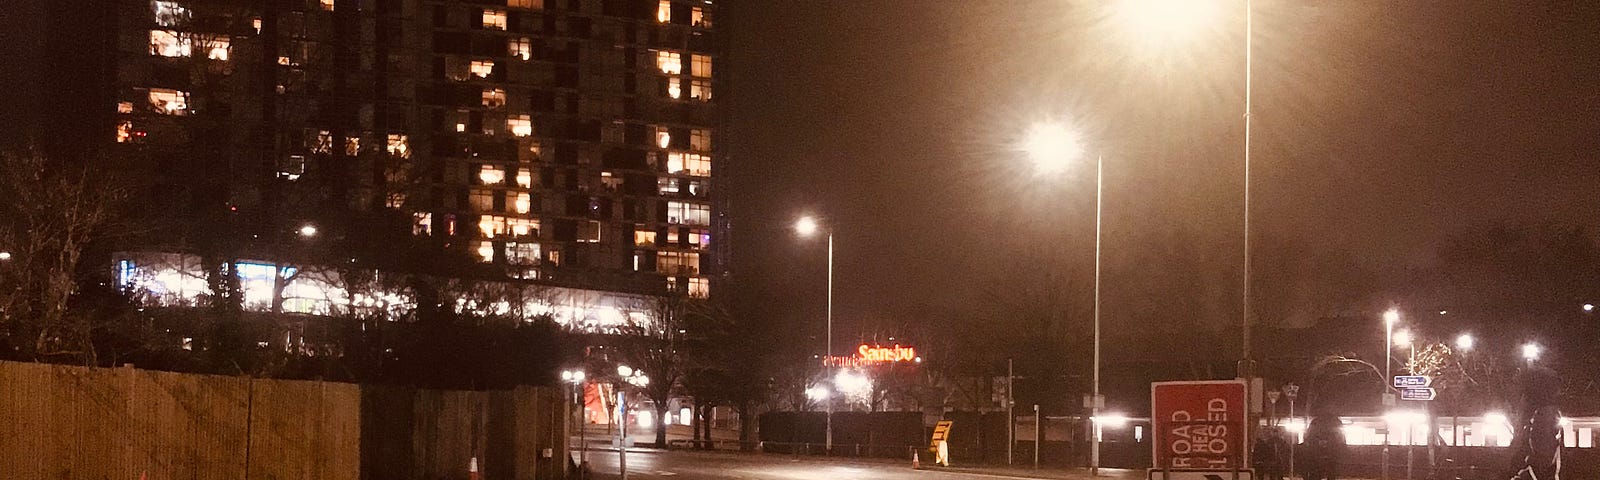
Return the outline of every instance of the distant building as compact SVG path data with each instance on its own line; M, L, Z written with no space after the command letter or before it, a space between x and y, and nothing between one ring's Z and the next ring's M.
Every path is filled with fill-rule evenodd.
M147 195L154 228L134 249L303 265L359 265L363 268L635 295L710 296L727 240L717 195L715 67L720 59L713 2L696 0L316 0L116 0L110 4L70 1L51 7L50 37L105 35L104 41L79 41L89 66L74 74L103 75L99 80L40 87L93 106L90 111L46 113L52 117L81 114L82 136L134 170L152 173L157 185ZM94 10L82 19L70 14L73 9ZM96 44L115 52L101 56Z

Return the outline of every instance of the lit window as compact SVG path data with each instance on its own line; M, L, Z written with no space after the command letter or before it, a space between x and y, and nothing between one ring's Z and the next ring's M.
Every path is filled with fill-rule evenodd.
M507 21L506 12L502 10L488 9L484 9L482 16L482 24L485 29L506 30L507 26Z
M694 252L657 252L657 271L669 275L698 275L699 254Z
M320 0L320 4L322 9L326 11L333 11L334 9L335 0Z
M506 252L507 262L516 265L530 265L538 263L540 256L540 245L536 243L520 243L508 243Z
M151 30L149 33L151 54L168 57L175 57L190 56L192 49L192 43L188 35L181 35L177 32L164 30Z
M634 244L640 246L655 246L657 234L654 230L635 230L634 235Z
M659 23L668 23L671 19L671 4L670 0L659 0L656 18Z
M470 193L470 201L472 206L475 211L484 212L489 212L494 211L494 192L489 189L473 189Z
M262 29L262 21L260 17L252 19L252 26L256 34L260 34Z
M533 131L531 119L528 115L516 115L507 119L507 125L512 134L518 136L527 136L532 135Z
M704 229L690 229L688 234L686 236L686 240L689 245L701 247L705 247L703 240L709 237Z
M530 213L531 207L531 194L524 192L517 194L514 206L517 213L522 214Z
M479 241L476 251L480 261L484 263L489 263L493 261L495 250L493 242L489 241Z
M708 78L712 76L712 60L710 56L698 54L691 55L692 65L691 75L695 77Z
M584 243L596 243L600 241L601 235L601 222L591 220L579 225L576 241Z
M710 155L692 154L675 154L682 156L681 165L677 171L671 170L672 162L671 156L669 154L669 172L674 173L681 171L686 172L690 175L703 176L709 176L711 171Z
M522 37L511 40L508 45L508 51L509 55L524 60L529 60L531 57L532 46L530 38Z
M484 165L480 167L480 171L477 178L484 184L491 185L496 185L502 183L505 178L505 171L498 166L490 165Z
M689 278L688 287L688 296L695 298L709 298L709 283L707 278L701 277Z
M679 193L678 179L669 177L660 177L658 180L658 193L662 195L675 194Z
M539 228L539 221L536 219L520 218L511 218L506 220L510 234L517 237L536 236Z
M486 78L492 74L494 67L494 62L490 60L473 60L470 65L470 70L471 74L481 78Z
M510 7L517 8L540 9L543 5L543 0L508 0L507 5Z
M278 177L285 180L294 181L301 177L306 172L306 161L304 155L288 155L279 162L278 171Z
M158 0L154 2L153 11L155 20L158 25L168 27L177 26L189 19L190 15L190 11L177 2L171 1Z
M601 178L602 184L610 191L617 191L622 185L622 178L614 175L610 172L601 172Z
M116 130L116 141L119 143L128 143L133 141L134 132L133 129L133 125L131 121L123 121L118 123Z
M207 54L207 58L212 60L227 61L229 57L230 38L226 36L211 36L213 37L202 39L200 42L201 46Z
M466 124L464 123L457 123L456 126L456 132L460 133L461 132L465 132L466 128Z
M679 99L682 97L682 93L681 80L675 76L668 79L668 86L667 93L670 98Z
M387 141L386 151L391 155L401 158L409 158L409 143L408 136L403 134L388 134Z
M548 251L548 261L553 265L560 265L560 251L556 250Z
M666 148L670 146L671 141L671 137L670 133L666 127L656 127L656 142L659 148Z
M411 235L425 235L429 234L430 227L434 226L434 214L423 211L418 211L418 213L411 214Z
M657 63L658 67L662 73L670 75L678 75L682 73L682 66L680 53L662 50L657 52Z
M710 205L671 201L668 204L668 223L692 225L710 225Z
M402 192L394 192L387 195L385 201L385 206L388 208L399 208L405 205L406 195Z
M345 138L344 149L344 154L347 156L356 156L360 154L361 147L360 146L360 138L355 136L350 136Z
M711 100L711 81L706 79L694 79L691 83L691 88L690 97L697 100L706 101Z
M507 218L502 216L485 215L480 217L479 223L479 227L481 235L488 238L493 238L497 235L502 235L507 233Z
M328 154L332 152L334 142L331 132L325 130L321 130L316 133L314 141L310 147L311 153Z
M692 129L690 137L690 148L699 151L711 151L711 134L709 129Z
M678 227L667 227L667 234L666 243L669 245L675 245L679 243L679 234Z
M699 180L688 180L688 193L692 196L697 196L705 194L705 181Z
M497 108L504 106L506 102L506 94L504 90L499 88L492 88L482 90L482 104L484 107Z
M171 115L187 115L187 102L189 94L186 92L168 89L153 88L149 90L148 97L150 103L158 112Z
M697 6L692 8L691 13L691 25L699 27L711 27L710 19L706 16L703 8Z
M531 188L532 180L532 176L529 169L524 168L518 170L516 178L516 183L519 188Z
M128 114L133 112L133 103L126 101L122 101L117 103L117 112L123 114Z
M678 152L671 152L667 154L667 173L678 173L684 171L684 158L685 154Z

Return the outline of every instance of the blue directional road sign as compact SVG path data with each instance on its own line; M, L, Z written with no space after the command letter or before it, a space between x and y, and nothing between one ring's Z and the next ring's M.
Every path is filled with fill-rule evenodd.
M1432 388L1423 387L1421 388L1406 388L1401 391L1401 399L1409 401L1431 401L1435 399L1437 395L1436 389Z
M1427 387L1431 385L1431 377L1419 375L1412 375L1408 376L1393 376L1393 386L1396 388L1414 388Z

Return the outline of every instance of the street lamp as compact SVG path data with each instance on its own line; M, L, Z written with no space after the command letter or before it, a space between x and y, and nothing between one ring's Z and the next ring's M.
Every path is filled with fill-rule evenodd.
M1475 339L1471 334L1464 333L1457 337L1455 344L1458 349L1464 352L1470 351L1474 347Z
M827 263L826 348L827 356L830 360L833 355L832 344L832 328L834 260L834 243L832 230L830 227L827 231ZM809 237L816 234L821 228L820 223L812 216L803 216L795 222L795 229L798 234L805 237ZM828 401L826 404L825 434L825 449L830 452L833 444L832 416L833 408L832 401Z
M1530 363L1537 360L1542 352L1541 346L1536 343L1530 342L1522 346L1521 354L1524 359Z
M1083 156L1084 150L1078 136L1060 124L1053 122L1043 122L1032 125L1029 130L1023 146L1040 174L1050 174L1064 169L1067 164ZM1101 339L1100 299L1101 293L1103 182L1103 157L1097 155L1095 165L1096 169L1095 208L1095 259L1093 305L1093 358L1092 389L1090 401L1090 417L1095 418L1104 403L1100 393ZM1101 440L1097 429L1091 444L1090 467L1091 475L1098 475Z
M310 224L305 224L298 229L299 235L303 237L312 237L316 236L318 232L318 228L314 225Z
M10 260L12 258L12 254L9 252L4 251L0 251L0 261Z
M575 410L576 418L576 426L580 435L580 456L579 461L581 465L587 465L586 450L586 440L585 429L583 423L584 409L581 399L582 389L582 385L585 380L586 374L582 369L574 369L572 370L563 370L561 374L562 380L570 385L573 393L574 405L578 408Z
M1582 310L1587 313L1592 313L1595 311L1596 307L1593 303L1586 303L1582 305ZM8 258L8 254L3 253L5 252L0 252L0 259Z

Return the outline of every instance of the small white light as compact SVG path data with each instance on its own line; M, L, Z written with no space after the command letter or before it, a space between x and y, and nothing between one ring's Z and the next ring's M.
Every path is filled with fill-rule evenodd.
M814 218L807 216L799 219L794 226L797 233L803 236L810 236L817 232L819 228L819 224Z
M821 387L813 387L806 389L805 393L808 399L814 401L818 401L827 399L830 393L828 389Z
M653 414L647 410L641 410L636 413L637 423L640 427L649 428L653 426L654 422Z
M629 377L633 375L634 371L631 367L624 365L619 365L617 368L617 372L620 376L625 377Z
M1107 427L1120 427L1126 425L1130 419L1124 415L1116 414L1108 414L1091 418L1095 423Z
M1583 312L1594 312L1596 308L1594 304L1590 303L1586 303L1582 306Z
M1405 346L1411 344L1412 338L1410 332L1402 330L1394 333L1393 338L1393 343L1397 346Z
M310 224L302 226L299 230L299 235L306 237L311 237L317 235L318 231L317 227Z
M1541 353L1541 347L1534 343L1527 343L1522 348L1522 354L1523 358L1530 361L1537 360Z
M1475 346L1475 340L1473 336L1469 334L1461 334L1456 340L1456 344L1457 348L1463 351L1469 351Z
M0 260L9 260L12 258L12 254L9 252L0 252Z
M1384 313L1383 317L1386 324L1391 326L1395 324L1399 321L1400 317L1400 313L1394 309L1390 309Z

